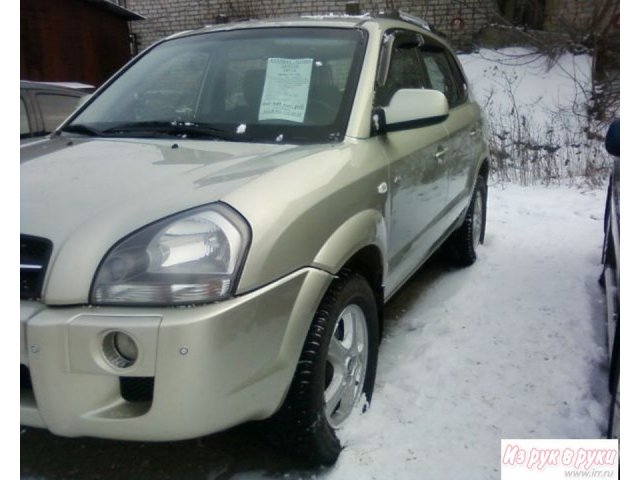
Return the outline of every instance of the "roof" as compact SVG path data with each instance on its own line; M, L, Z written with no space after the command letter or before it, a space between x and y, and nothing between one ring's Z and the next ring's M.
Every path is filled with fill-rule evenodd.
M142 16L119 5L113 1L107 0L83 0L89 3L93 4L97 7L111 12L118 16L120 16L129 21L143 20L146 19Z
M76 96L82 96L96 89L90 85L82 84L74 82L38 82L36 81L20 80L20 88L30 90L36 89L37 90L45 90L49 92L54 92L68 94Z
M89 84L71 81L63 82L49 82L41 81L36 83L39 85L47 85L73 89L77 90L90 92L95 90L95 86Z

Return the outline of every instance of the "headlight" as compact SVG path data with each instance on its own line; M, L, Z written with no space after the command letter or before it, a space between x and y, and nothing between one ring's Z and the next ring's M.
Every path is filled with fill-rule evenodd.
M175 215L145 227L116 244L102 261L95 278L91 296L92 302L96 304L136 304L175 305L213 302L230 296L248 248L250 231L246 221L232 209L222 204L212 204Z

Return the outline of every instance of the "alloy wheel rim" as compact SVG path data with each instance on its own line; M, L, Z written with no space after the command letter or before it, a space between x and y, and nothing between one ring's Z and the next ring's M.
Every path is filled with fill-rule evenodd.
M366 372L368 352L368 336L366 318L362 308L355 304L349 304L339 315L330 341L326 367L327 373L324 393L326 418L332 427L336 428L343 424L357 404L363 389Z

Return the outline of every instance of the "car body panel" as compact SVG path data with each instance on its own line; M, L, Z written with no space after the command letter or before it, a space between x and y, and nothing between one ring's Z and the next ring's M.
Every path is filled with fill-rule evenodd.
M314 311L331 279L330 275L315 269L304 269L250 294L225 302L200 307L176 309L97 308L79 307L40 309L25 321L20 341L28 357L22 361L30 370L34 396L21 390L21 423L45 428L59 435L70 436L90 435L137 440L164 440L196 437L224 429L241 422L268 417L279 407L286 392ZM127 332L138 340L144 360L125 372L113 368L105 361L98 342L102 333L116 328ZM154 397L151 405L125 401L120 397L119 376L145 376L154 374ZM21 302L21 312L31 310L30 302Z
M449 213L448 221L452 221L464 212L468 205L468 200L474 187L474 179L476 178L478 163L475 159L480 158L488 158L489 152L482 136L481 113L479 105L471 103L466 103L450 110L449 116L444 125L448 133L448 146L449 150L445 160L447 169L449 188L447 196L446 208ZM477 118L475 122L470 123L468 118Z
M76 143L23 164L21 178L21 233L50 238L54 245L51 268L43 291L43 301L50 305L88 303L89 287L99 263L115 241L146 225L176 212L221 200L232 191L239 191L241 185L265 176L269 170L282 170L288 164L321 149L317 146L274 145L195 141L173 148L176 142L115 139L92 139ZM275 178L284 174L276 172Z
M406 278L425 255L430 245L434 244L444 233L447 228L445 210L448 187L446 164L436 156L443 148L448 134L441 124L421 128L390 133L379 140L381 150L385 152L390 164L390 180L389 249L387 253L389 261L389 279L386 286L395 291L402 279Z
M342 265L336 261L362 246L353 238L345 239L341 252L330 262L314 263L314 259L323 257L320 253L334 233L363 212L376 211L381 217L387 200L386 195L377 194L377 187L388 179L388 165L374 145L360 141L346 141L342 145L330 145L331 156L326 151L310 156L261 177L224 197L224 201L242 213L252 226L253 236L263 240L258 244L254 243L247 258L238 291L243 292L279 277L305 264L325 268L335 274ZM354 236L358 238L368 237L371 231L379 232L378 223L368 225ZM386 233L380 232L375 244L382 244ZM252 198L260 198L268 198L270 202L255 202Z

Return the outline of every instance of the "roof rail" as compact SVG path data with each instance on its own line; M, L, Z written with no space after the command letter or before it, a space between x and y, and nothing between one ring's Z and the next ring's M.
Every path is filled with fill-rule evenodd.
M406 22L410 23L423 28L430 31L432 30L432 26L425 20L421 18L407 13L403 11L398 9L387 11L382 10L373 16L380 18L385 18L402 20Z

